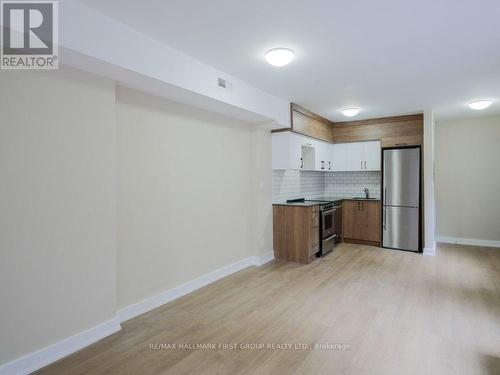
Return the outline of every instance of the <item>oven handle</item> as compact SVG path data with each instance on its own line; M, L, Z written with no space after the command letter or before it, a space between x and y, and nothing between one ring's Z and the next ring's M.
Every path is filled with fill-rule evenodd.
M341 206L334 206L333 208L326 211L321 211L323 215L330 214L330 213L334 213L337 209L341 209Z
M335 237L339 237L338 236L337 234L334 234L329 237L321 240L324 241L329 241L335 238Z

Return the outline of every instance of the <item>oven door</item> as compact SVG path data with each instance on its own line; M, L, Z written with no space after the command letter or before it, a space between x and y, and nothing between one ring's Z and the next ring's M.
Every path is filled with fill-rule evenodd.
M337 219L335 220L337 212L341 207L337 206L332 209L325 211L321 211L321 238L324 239L338 233L337 229L335 227Z
M334 234L334 219L335 209L331 209L333 210L323 211L321 213L321 238L324 239Z

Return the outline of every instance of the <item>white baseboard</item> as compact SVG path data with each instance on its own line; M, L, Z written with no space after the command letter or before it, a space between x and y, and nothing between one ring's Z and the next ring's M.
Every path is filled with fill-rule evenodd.
M469 245L474 246L491 247L500 248L500 241L491 240L473 239L462 238L454 237L441 236L437 236L437 242L454 244Z
M435 247L433 248L424 248L423 251L423 255L430 256L434 256L436 255L436 251Z
M0 375L15 375L20 374L25 375L42 368L89 345L98 341L105 337L110 335L120 330L121 326L118 316L94 327L39 350L28 354L13 361L0 366Z
M222 278L251 266L258 266L266 263L275 258L273 252L270 252L259 256L252 256L226 266L199 277L186 283L144 300L140 302L126 307L118 311L116 317L85 331L70 337L37 351L33 352L8 363L0 365L0 375L23 375L35 371L98 341L101 339L114 333L121 329L120 323L152 310L160 306L214 282Z
M186 283L168 290L159 294L148 298L140 302L127 306L117 312L121 323L137 316L150 311L167 303L183 296L212 283L222 278L251 266L263 264L261 261L261 257L256 256L252 256L242 260L221 268L199 277Z
M269 262L269 261L274 260L274 253L275 252L272 251L268 252L259 256L255 256L254 259L254 265L259 266Z

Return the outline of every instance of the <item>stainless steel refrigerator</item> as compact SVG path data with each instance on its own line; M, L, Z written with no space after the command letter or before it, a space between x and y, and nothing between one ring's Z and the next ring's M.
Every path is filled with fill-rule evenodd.
M420 148L383 149L383 184L382 243L383 247L402 250L415 251L420 251Z

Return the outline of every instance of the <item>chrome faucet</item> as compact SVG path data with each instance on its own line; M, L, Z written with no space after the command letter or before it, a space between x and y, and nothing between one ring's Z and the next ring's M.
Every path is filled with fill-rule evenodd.
M364 190L365 196L367 200L369 197L369 189L367 188L362 189Z

